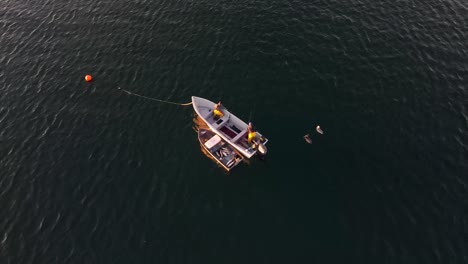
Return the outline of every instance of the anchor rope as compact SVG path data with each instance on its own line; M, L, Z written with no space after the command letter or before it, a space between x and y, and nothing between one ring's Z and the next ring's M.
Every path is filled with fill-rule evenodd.
M163 100L149 97L145 96L135 93L132 92L127 90L120 87L117 87L117 89L122 91L130 95L142 98L149 100L165 103L177 105L183 106L187 106L192 104L192 102L186 103L180 103Z

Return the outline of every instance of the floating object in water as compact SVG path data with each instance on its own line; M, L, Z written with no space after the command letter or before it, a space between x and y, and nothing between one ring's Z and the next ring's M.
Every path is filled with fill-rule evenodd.
M206 123L211 130L234 148L246 158L250 158L256 154L261 153L258 151L259 147L253 148L254 145L248 143L248 124L223 107L224 116L216 119L212 117L215 103L209 100L200 97L192 96L193 107L198 116ZM264 138L257 130L255 138L265 139L262 142L264 146L268 141L268 139Z
M312 144L312 141L309 134L306 134L304 137L305 141L310 144Z
M318 133L323 135L324 133L320 127L319 124L316 128L316 130Z
M91 82L93 78L92 77L91 75L86 75L84 78L86 82Z

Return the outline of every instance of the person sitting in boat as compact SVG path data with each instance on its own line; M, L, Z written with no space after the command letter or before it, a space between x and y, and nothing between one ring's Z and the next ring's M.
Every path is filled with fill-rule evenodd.
M248 144L251 144L253 140L257 139L256 138L256 131L255 131L251 122L250 121L247 128L248 132Z
M216 104L215 104L213 112L214 116L216 119L221 118L225 115L224 114L221 109L222 108L221 101Z

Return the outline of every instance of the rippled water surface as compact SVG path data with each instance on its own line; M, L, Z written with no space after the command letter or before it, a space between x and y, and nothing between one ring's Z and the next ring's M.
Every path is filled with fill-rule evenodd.
M252 1L177 0L173 1L71 0L3 0L0 9L0 263L400 263L468 263L468 19L468 4L464 1L324 1L266 0ZM221 102L239 117L253 122L270 141L268 158L238 165L229 175L203 154L196 137L193 108L157 103L121 93L117 86L148 96L186 104L193 94ZM85 83L82 76L93 73L94 83ZM313 130L319 123L325 132L322 137ZM312 144L306 144L302 136L311 132Z

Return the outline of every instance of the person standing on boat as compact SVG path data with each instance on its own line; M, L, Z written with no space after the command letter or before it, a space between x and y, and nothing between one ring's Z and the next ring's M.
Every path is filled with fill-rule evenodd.
M248 144L251 144L253 140L257 139L256 138L256 133L251 122L250 121L247 128L248 132Z
M224 114L221 109L222 105L221 106L221 101L216 104L215 104L213 112L215 118L221 118L225 115Z

